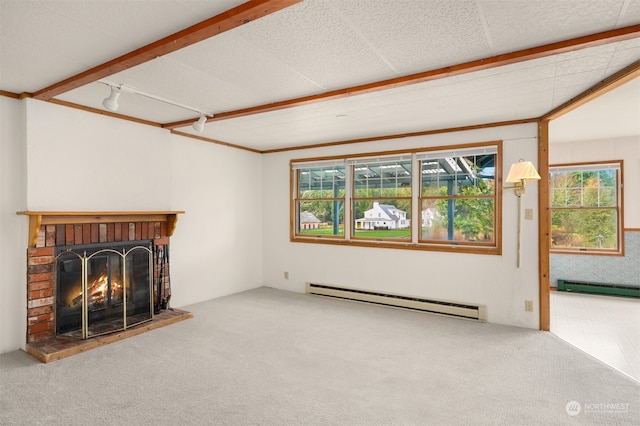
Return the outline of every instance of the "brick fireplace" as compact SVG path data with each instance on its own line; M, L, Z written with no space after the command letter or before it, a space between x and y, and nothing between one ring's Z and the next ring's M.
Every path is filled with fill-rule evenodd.
M29 217L29 233L27 255L27 323L26 350L44 362L56 360L98 346L191 317L191 313L170 308L171 286L169 270L169 244L180 212L27 212L18 212ZM145 286L142 300L147 299L147 307L142 319L135 322L125 309L123 324L116 325L112 332L107 329L99 334L86 333L87 309L87 290L82 302L78 303L82 296L77 297L74 304L83 306L82 333L63 333L55 324L61 320L57 312L65 309L57 299L61 290L58 277L64 275L59 262L62 254L96 252L103 248L104 253L115 253L120 246L123 253L131 247L144 253L148 252L147 270L145 274ZM120 298L128 292L118 287ZM109 298L117 293L115 289L109 292ZM116 307L122 310L123 304L120 300Z

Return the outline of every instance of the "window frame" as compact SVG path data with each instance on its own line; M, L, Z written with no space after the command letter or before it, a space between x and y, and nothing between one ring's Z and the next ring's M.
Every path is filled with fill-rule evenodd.
M294 242L389 248L416 250L498 255L502 255L502 152L503 140L492 141L388 151L361 153L349 155L290 159L290 241ZM421 235L421 208L419 201L421 194L421 163L417 160L418 156L428 153L447 152L458 150L478 149L491 146L495 147L494 192L494 240L490 243L451 241L439 241L423 240ZM367 238L354 236L355 221L354 216L354 199L353 164L371 159L383 159L411 155L411 192L410 209L407 213L407 217L410 222L411 239L391 238ZM298 171L302 165L329 163L344 160L346 178L344 204L344 232L340 236L306 235L298 232ZM377 197L367 197L372 200Z
M407 153L406 155L369 157L357 159L348 159L346 164L350 167L351 183L351 196L350 201L351 217L350 240L364 240L396 242L404 242L411 241L412 237L413 183L414 157L412 153ZM366 221L366 216L362 218L356 217L356 202L372 203L372 207L364 212L374 209L376 205L380 208L377 218L382 220L375 222L383 222L383 226L387 226L387 221L393 222L393 219L386 219L382 216L382 212L387 210L384 206L388 205L385 201L389 202L394 200L408 201L409 207L404 213L409 219L403 219L409 221L408 232L408 238L396 237L385 237L380 235L368 236L363 233L370 231L376 233L375 229L365 228L359 228L356 223L361 220ZM366 192L379 190L381 194L375 195L368 193L364 196L359 196L358 192L364 189L356 187L357 179L356 174L363 166L374 175L373 179L380 182L380 188L367 188ZM406 174L399 178L397 173L392 177L388 175L385 179L383 168L389 168L392 163L395 169L402 168ZM392 187L384 187L383 180L395 180L396 185ZM383 195L384 189L395 189L396 193L393 197L389 194ZM398 195L398 189L409 189L409 196ZM408 188L402 185L408 178L409 184ZM408 169L401 163L408 163ZM394 202L393 206L401 211ZM357 231L362 235L356 235ZM367 181L367 176L363 176Z
M309 237L314 238L343 239L345 234L344 222L345 218L343 212L343 229L342 233L333 234L319 233L302 233L303 229L300 221L301 213L299 205L304 202L325 202L334 204L333 209L337 207L336 203L342 203L342 210L345 211L346 191L346 166L343 160L323 160L299 163L291 166L292 178L292 182L296 183L292 193L293 200L292 221L291 233L292 237L301 238ZM306 197L300 197L300 190L299 183L301 174L305 173L304 170L318 169L326 166L329 169L339 167L344 167L344 172L345 190L343 190L343 197L336 196L328 197L324 196L304 198ZM320 192L327 190L321 183ZM332 229L335 231L335 221ZM338 230L340 227L340 223L338 223Z
M474 200L489 200L493 201L492 235L493 239L489 241L473 241L453 239L424 238L421 225L418 241L424 244L438 245L443 244L454 244L478 247L494 248L496 239L500 235L497 228L498 220L498 183L496 171L501 154L498 146L490 145L485 145L466 149L440 150L428 153L419 158L418 165L420 172L420 181L418 205L421 217L423 203L431 201L435 202L446 201L454 208L457 201ZM481 178L476 177L466 161L455 161L454 158L477 157L486 155L494 155L494 171L492 192L488 194L458 194L458 173L453 174L454 179L448 182L448 191L452 190L457 193L449 194L425 194L423 170L423 163L428 161L432 163L434 159L446 160L447 166L452 168L456 167L460 171L461 181L468 180L476 180L475 187L477 183L483 182ZM447 231L448 237L455 233L456 229L454 223L450 223L451 227ZM439 177L441 173L438 170L435 174L439 189L440 184ZM446 172L447 177L452 176ZM466 172L461 167L467 168ZM442 167L440 162L438 168ZM445 170L440 169L443 173Z
M609 160L607 161L581 162L552 164L549 165L549 207L550 211L549 216L549 249L551 254L595 255L616 256L624 256L624 160ZM556 210L615 210L616 224L616 232L617 248L610 249L594 247L557 247L553 245L553 212ZM553 202L554 193L553 182L553 172L584 171L599 171L602 170L616 170L616 182L615 186L616 194L616 206L605 206L554 207Z

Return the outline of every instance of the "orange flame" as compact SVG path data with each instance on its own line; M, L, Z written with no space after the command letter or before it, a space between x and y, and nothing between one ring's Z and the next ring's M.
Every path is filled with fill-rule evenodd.
M92 305L104 304L108 299L108 285L109 283L107 274L103 274L88 284L88 303ZM82 303L82 297L83 293L79 282L75 291L69 293L71 294L66 301L69 306L75 306ZM111 280L111 300L122 298L123 287L117 280Z

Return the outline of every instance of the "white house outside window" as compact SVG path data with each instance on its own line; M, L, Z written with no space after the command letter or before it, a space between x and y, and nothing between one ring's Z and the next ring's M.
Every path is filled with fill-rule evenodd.
M351 167L353 180L352 203L352 238L365 238L378 240L389 239L411 240L411 229L410 220L412 204L412 154L402 156L347 160Z
M374 154L361 154L350 157L291 160L292 199L291 204L292 225L291 241L424 250L432 250L487 254L501 254L500 226L501 222L501 141L440 148L430 148Z

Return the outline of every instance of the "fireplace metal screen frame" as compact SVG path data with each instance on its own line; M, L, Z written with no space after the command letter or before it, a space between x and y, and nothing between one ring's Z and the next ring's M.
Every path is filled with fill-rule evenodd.
M130 327L144 323L153 320L154 316L154 257L153 244L149 243L149 247L139 244L133 243L119 251L114 248L99 248L87 255L88 246L84 248L80 247L69 248L61 250L55 257L56 264L63 255L75 255L81 261L81 289L82 293L81 320L81 337L84 341L89 338L121 331L125 330ZM120 328L115 328L105 332L89 334L89 311L88 288L88 262L95 257L107 254L113 254L118 255L121 259L121 277L123 284L123 310L122 314L123 326ZM148 274L149 292L149 317L131 324L127 324L127 257L133 252L139 250L143 250L147 252L148 260L147 264L149 269ZM56 275L56 283L60 277ZM82 254L78 253L80 250Z

